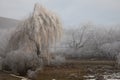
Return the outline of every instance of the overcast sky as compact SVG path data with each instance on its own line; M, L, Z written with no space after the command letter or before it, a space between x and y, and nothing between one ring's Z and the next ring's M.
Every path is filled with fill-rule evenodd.
M63 24L68 26L75 25L79 25L81 23L88 22L92 22L96 24L102 24L106 25L111 24L116 24L120 23L120 0L0 0L0 16L5 17L7 17L17 19L21 19L25 17L31 13L33 9L34 4L37 2L41 3L41 4L46 6L49 9L55 12L61 17Z

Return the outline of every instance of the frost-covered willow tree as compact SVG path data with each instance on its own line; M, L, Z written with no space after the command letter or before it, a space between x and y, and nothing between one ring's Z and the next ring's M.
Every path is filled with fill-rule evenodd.
M5 52L5 55L3 56L4 60L3 68L9 70L13 71L13 72L22 74L28 72L26 71L30 69L33 70L40 68L44 64L44 60L49 61L49 47L57 41L55 40L59 40L61 36L62 26L59 17L54 13L48 10L42 6L37 3L38 4L35 4L34 10L32 14L26 19L21 21L18 26L15 30L13 33L12 31L12 33L4 52Z

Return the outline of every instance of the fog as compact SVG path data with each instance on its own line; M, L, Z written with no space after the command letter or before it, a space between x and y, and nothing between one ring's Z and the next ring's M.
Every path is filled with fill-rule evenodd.
M105 25L107 26L103 25L99 25L88 23L87 23L79 25L77 28L69 29L64 29L64 36L66 37L63 37L61 42L58 46L57 44L58 50L59 51L63 51L60 53L63 53L66 57L66 58L83 59L93 59L100 60L98 59L103 60L105 59L110 60L115 60L115 61L120 58L117 58L118 54L119 56L120 49L119 51L120 45L120 25L110 25L112 26Z
M84 23L78 22L79 20L77 15L71 13L69 15L65 15L70 12L68 10L63 17L67 16L67 19L62 19L62 22L60 18L56 13L51 11L47 9L50 5L46 6L47 8L37 3L36 5L35 3L32 13L29 14L27 18L23 17L25 19L22 19L18 21L17 20L10 22L7 24L5 19L2 23L6 25L1 25L0 32L0 70L5 71L18 75L26 76L27 74L27 77L34 80L38 75L40 71L44 70L45 67L52 66L53 68L57 66L57 67L61 65L66 66L62 63L66 63L73 60L73 62L77 60L80 61L80 60L91 61L113 61L120 69L120 24L116 24L120 21L117 19L119 21L115 22L117 21L107 20L110 18L96 20L96 16L92 19L91 16L84 16L91 20L92 21L87 21L86 19L83 19ZM70 11L74 12L74 8L70 8ZM113 3L118 5L117 6L113 8L119 7L118 3ZM54 6L50 7L50 8L54 9ZM96 4L100 1L95 1ZM69 25L69 26L65 24L64 23L70 24ZM95 15L93 14L92 14L94 11L89 14ZM104 3L104 5L103 9L106 5ZM60 11L55 9L55 11ZM107 12L104 16L108 14ZM71 18L69 23L69 18ZM113 22L114 24L109 23ZM107 23L108 23L110 24L108 26ZM83 1L83 3L87 3L85 2ZM99 20L101 24L99 24ZM110 14L109 16L111 16L111 13ZM74 19L73 17L75 15ZM93 23L92 20L94 21ZM110 11L111 12L111 8Z

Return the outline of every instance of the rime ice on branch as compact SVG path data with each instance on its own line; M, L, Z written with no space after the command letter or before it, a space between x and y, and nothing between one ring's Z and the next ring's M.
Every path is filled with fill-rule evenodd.
M20 22L20 23L13 33L11 35L10 40L9 38L7 46L5 50L5 54L3 68L7 70L12 70L13 72L22 74L27 72L28 69L35 70L43 65L44 61L45 60L49 61L50 58L49 53L49 49L50 45L54 44L55 41L60 39L62 31L62 26L60 20L57 15L38 4L35 4L34 10L32 14L26 19Z

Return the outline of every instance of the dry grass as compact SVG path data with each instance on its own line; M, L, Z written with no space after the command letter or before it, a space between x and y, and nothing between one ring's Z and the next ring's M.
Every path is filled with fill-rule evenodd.
M101 65L106 66L106 65L113 66L115 62L113 61L77 61L71 60L69 61L68 61L63 65L57 67L51 66L49 66L45 67L43 71L41 71L37 80L50 80L54 79L59 80L83 80L83 75L86 75L87 73L87 66L89 66L93 67Z
M79 69L78 66L73 66L69 65L71 66L67 65L63 65L65 66L54 67L50 67L50 66L45 67L43 71L41 71L37 80L50 80L54 79L59 80L74 80L72 79L79 80L83 80L82 77L84 75L84 71L82 67L79 66Z
M108 66L112 66L112 69L114 69L114 66L115 62L113 61L86 61L84 60L80 61L70 60L60 66L45 66L43 70L40 72L39 73L39 77L38 75L37 80L50 80L54 79L59 80L85 80L83 79L83 75L89 74L87 72L88 65L91 69L92 68L103 66L102 67ZM3 73L4 76L2 76L0 73L0 80L20 80L12 77L10 79L10 76L6 75L6 79L5 76ZM1 78L4 77L5 79Z

